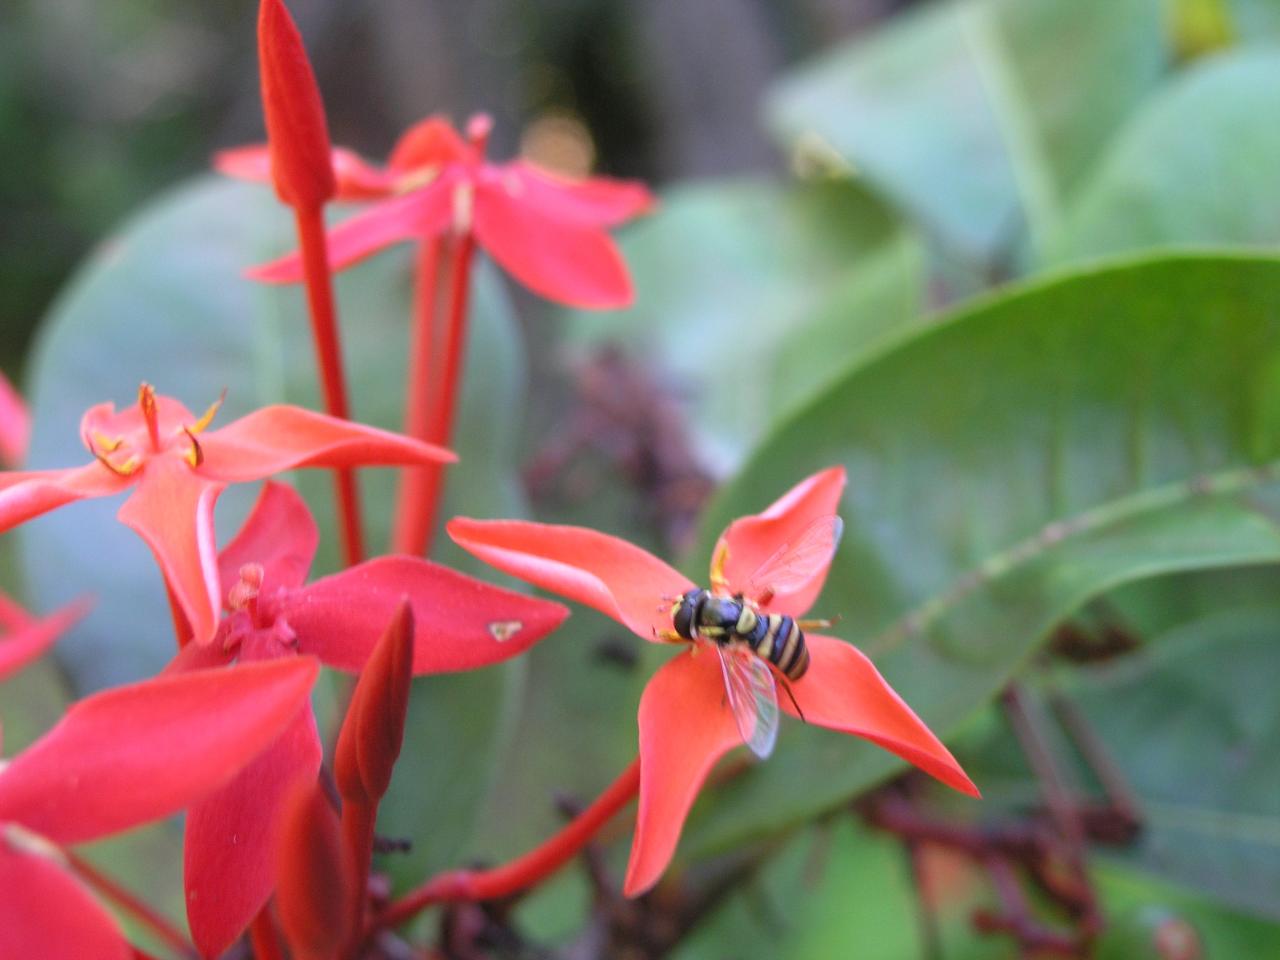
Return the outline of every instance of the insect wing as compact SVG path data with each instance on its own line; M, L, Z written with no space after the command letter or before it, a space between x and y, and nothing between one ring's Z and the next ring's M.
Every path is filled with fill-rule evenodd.
M776 742L779 716L775 681L767 665L745 647L735 645L723 646L716 644L715 648L719 656L725 683L728 702L744 743L761 759L768 758Z
M843 530L843 522L839 516L833 514L821 517L811 523L794 539L785 543L762 563L747 579L746 591L749 596L757 597L770 593L788 593L803 589L813 577L827 569L837 549Z

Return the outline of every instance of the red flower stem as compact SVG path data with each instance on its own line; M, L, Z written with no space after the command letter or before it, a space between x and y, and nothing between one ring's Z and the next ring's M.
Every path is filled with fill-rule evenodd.
M342 955L356 956L364 927L364 913L372 855L377 803L345 800L342 807L341 826L343 845L346 849L347 862L352 872L352 902L350 906L351 918L350 928L352 941Z
M249 928L249 934L254 960L286 960L281 944L278 931L271 915L269 905L264 905L252 922Z
M166 918L71 850L63 848L62 853L70 867L88 884L100 894L125 912L133 916L162 940L186 957L196 957L196 952L191 942Z
M468 902L492 900L511 895L536 885L557 871L582 850L603 826L638 794L640 782L640 762L638 757L619 776L588 808L544 843L522 856L506 864L487 870L459 870L439 874L389 906L374 922L374 929L399 925L427 907L439 903L461 901Z
M332 416L350 419L335 306L322 209L319 205L308 208L295 208L295 219L301 247L308 302L326 412ZM337 469L335 478L344 560L347 566L358 564L364 557L358 493L353 470Z
M433 406L438 400L432 389L439 386L434 370L437 335L437 302L439 298L439 268L444 242L440 237L434 237L418 245L415 269L415 295L404 413L404 433L412 438L431 442L430 432L434 414ZM421 556L425 551L430 530L426 494L432 467L410 467L402 471L398 493L392 547L393 552Z
M466 328L474 246L474 237L469 232L455 239L451 269L448 318L444 341L444 363L436 400L431 406L430 442L447 447L451 441L458 399L461 388L462 368L466 342ZM423 468L426 478L421 499L423 548L419 553L429 551L436 526L443 486L444 464L431 464Z

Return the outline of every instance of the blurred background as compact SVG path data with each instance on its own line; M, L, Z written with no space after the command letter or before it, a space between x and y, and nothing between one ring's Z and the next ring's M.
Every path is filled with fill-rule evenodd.
M630 835L623 824L604 837L602 856L509 909L432 920L418 932L456 957L940 960L1070 957L1167 960L1280 957L1280 543L1273 533L1280 510L1280 0L452 0L290 0L319 75L334 141L380 160L406 126L430 113L495 115L494 157L523 152L560 171L643 178L661 192L661 210L619 232L638 295L630 310L593 315L541 302L487 267L478 276L449 514L518 515L607 529L675 560L701 581L715 535L731 517L757 511L806 473L839 461L850 471L845 535L822 605L956 752L987 795L980 805L945 795L863 743L790 724L767 765L732 765L696 806L668 883L640 903L622 903L616 881ZM0 361L34 404L33 468L81 462L74 422L91 402L126 399L145 376L198 409L228 386L227 418L269 401L317 402L300 296L243 282L241 269L291 248L290 223L268 190L207 175L213 150L262 139L252 2L9 0L0 9ZM379 828L414 845L378 864L402 887L434 868L516 855L563 822L564 810L595 796L635 752L635 702L663 655L594 613L577 610L564 630L517 664L468 676L418 680L410 738ZM103 502L57 513L4 540L5 583L41 611L92 590L96 611L42 667L0 687L7 752L31 740L77 694L154 672L170 653L169 620L150 557ZM342 274L338 287L358 417L395 428L411 272L403 248ZM175 824L105 844L92 855L180 917ZM295 477L327 529L318 573L334 568L327 477ZM385 536L392 475L370 470L365 488L374 540ZM218 509L221 534L232 532L253 491L231 491ZM492 576L444 543L440 559Z

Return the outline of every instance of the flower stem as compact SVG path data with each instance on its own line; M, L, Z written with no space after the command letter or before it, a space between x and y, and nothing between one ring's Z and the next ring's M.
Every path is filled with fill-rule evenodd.
M335 418L350 419L338 330L322 208L318 206L295 208L295 217L301 248L309 309L326 412ZM347 567L360 563L364 554L358 495L353 470L343 468L334 471L344 557Z
M438 400L433 389L440 386L436 374L437 308L440 267L445 241L438 236L419 243L415 267L415 295L404 416L404 433L412 438L431 442L430 431L434 415L433 406ZM402 472L398 491L392 548L393 552L421 556L425 551L430 530L426 494L431 467L407 467Z
M195 957L196 953L192 943L169 920L71 850L63 848L62 853L67 862L82 879L104 897L132 916L149 929L160 939L187 957Z
M254 960L285 960L278 933L275 923L271 916L269 905L264 905L250 925L249 933Z
M362 802L351 800L343 800L341 819L342 842L346 850L346 861L352 872L352 901L349 908L351 914L349 950L343 950L343 955L355 956L361 939L364 925L364 909L367 895L376 817L377 802Z
M428 906L446 902L491 900L507 896L536 885L562 867L592 839L602 826L638 794L640 782L640 761L637 757L588 808L544 843L509 863L488 870L459 870L439 874L393 903L375 919L374 928L395 926L409 919Z

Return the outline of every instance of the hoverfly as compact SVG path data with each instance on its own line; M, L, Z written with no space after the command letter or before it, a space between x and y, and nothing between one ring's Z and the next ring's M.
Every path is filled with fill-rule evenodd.
M794 703L788 682L800 680L810 665L803 630L829 627L830 620L797 620L788 615L762 612L778 593L799 590L831 563L844 526L838 515L828 515L811 522L796 538L783 544L748 577L741 593L732 593L723 574L728 552L723 542L712 562L711 589L695 588L675 599L670 609L674 629L660 633L662 640L694 642L704 639L712 643L718 655L724 680L727 700L744 743L761 759L769 756L776 742L779 716L774 670Z

